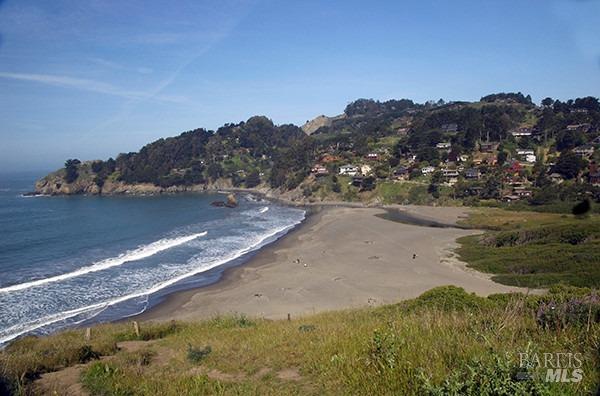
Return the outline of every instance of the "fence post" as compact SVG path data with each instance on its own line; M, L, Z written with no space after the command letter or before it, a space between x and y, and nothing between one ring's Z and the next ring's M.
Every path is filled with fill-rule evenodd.
M134 331L137 337L139 337L140 336L140 332L139 325L137 321L133 321L133 323Z

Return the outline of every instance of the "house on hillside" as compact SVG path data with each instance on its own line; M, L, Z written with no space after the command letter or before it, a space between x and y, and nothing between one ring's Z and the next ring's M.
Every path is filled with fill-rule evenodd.
M476 180L480 179L481 175L481 173L479 169L477 168L470 168L465 171L465 178L467 179Z
M362 176L356 175L358 176L353 176L351 184L356 187L361 187L364 179L364 177Z
M564 178L559 173L553 172L555 173L551 173L548 177L551 182L555 184L561 184L564 180Z
M518 196L520 198L526 198L531 196L532 195L532 191L528 189L524 186L516 186L518 187L514 187L513 190L512 195Z
M458 130L458 125L455 123L447 123L449 124L444 124L441 126L441 130L446 133L456 133Z
M435 170L436 169L432 166L426 166L421 169L421 173L424 175L427 175L433 173Z
M316 165L312 167L311 172L313 174L318 177L325 176L326 176L330 173L329 172L324 166L320 165Z
M409 179L410 171L409 169L403 166L401 166L396 169L395 169L393 173L393 177L395 180L399 180L404 181Z
M593 145L586 144L588 145L584 145L574 148L573 151L577 155L582 158L590 158L594 153L595 149Z
M489 142L487 143L480 143L479 145L479 149L481 152L488 153L493 153L498 150L499 144L500 143L494 142Z
M517 155L523 160L529 163L535 163L537 159L533 149L517 149Z
M506 194L508 195L503 195L501 199L504 202L510 203L516 201L518 201L522 198L518 196L513 194Z
M534 150L532 149L517 149L517 155L522 156L528 155L532 155L534 154Z
M513 137L518 138L524 137L528 137L532 135L532 129L527 127L522 127L510 131L510 133Z
M364 164L360 166L360 173L365 176L370 175L372 171L372 167L370 165Z
M458 182L459 172L455 169L443 169L442 172L443 177L448 185L453 185L457 183Z
M348 164L344 165L339 168L339 174L341 175L354 176L358 174L359 170L358 166Z
M377 160L379 159L379 155L378 153L372 152L373 153L368 153L365 157L369 160Z
M568 130L566 131L577 131L588 132L591 127L591 124L589 123L582 123L580 124L575 124L567 125L566 129Z
M451 143L449 142L441 142L436 144L436 148L442 150L447 150L451 148Z

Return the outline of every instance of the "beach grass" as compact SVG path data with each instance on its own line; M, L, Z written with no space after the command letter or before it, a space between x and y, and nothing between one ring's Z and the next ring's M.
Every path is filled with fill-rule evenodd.
M541 288L561 283L577 286L598 288L600 282L600 216L596 215L579 218L571 215L531 212L516 212L489 208L476 211L463 223L467 225L489 229L485 234L463 237L457 241L462 245L457 251L461 259L476 270L493 274L492 280L508 285L526 287Z
M566 302L592 293L589 289L557 289L544 296L496 295L485 298L469 294L460 288L449 286L434 289L415 299L392 305L324 313L306 317L275 321L237 316L225 316L196 322L155 324L141 323L141 333L138 337L129 323L95 326L90 341L85 340L85 330L70 330L46 337L26 337L16 341L0 354L1 373L6 385L23 394L41 389L35 380L41 373L56 371L81 363L79 379L86 390L95 395L197 395L230 394L243 395L350 394L365 395L382 394L480 394L487 389L492 394L592 394L598 390L600 332L599 305L590 305L590 315L562 321L558 327L539 320L539 308L549 301ZM584 378L578 383L547 383L543 381L543 372L531 371L541 375L526 381L516 381L520 352L564 352L581 353ZM81 350L87 346L103 358L81 362ZM135 341L136 349L123 347L123 340Z

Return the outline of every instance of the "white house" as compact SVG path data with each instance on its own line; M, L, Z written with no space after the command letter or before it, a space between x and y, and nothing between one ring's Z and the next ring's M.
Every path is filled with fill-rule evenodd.
M328 169L323 166L319 165L315 165L311 170L311 173L315 174L317 176L325 176L329 174Z
M535 163L537 159L536 155L531 154L527 154L526 156L525 154L525 161L529 163Z
M370 174L372 171L372 167L366 164L362 164L360 168L360 173L365 176Z
M576 147L573 151L574 153L583 158L590 157L594 154L594 147L591 145L584 145L582 146Z
M441 143L437 143L436 146L437 149L450 149L451 147L451 143L449 142L439 142Z
M521 129L514 130L510 132L513 137L527 137L532 135L532 133L530 129L524 128L519 128Z
M532 155L534 154L534 150L532 149L517 149L517 154L520 155L524 156L527 155Z
M353 176L357 175L359 171L358 167L353 165L347 164L348 165L344 165L339 168L339 174L342 175Z
M433 173L435 170L436 169L432 166L427 166L423 168L422 167L421 171L423 175L427 175Z

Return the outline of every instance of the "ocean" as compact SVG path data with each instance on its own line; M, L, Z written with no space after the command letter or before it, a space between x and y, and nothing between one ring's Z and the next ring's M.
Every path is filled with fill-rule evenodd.
M241 264L258 249L282 236L303 220L305 215L304 210L285 206L243 193L237 195L239 206L234 209L210 206L211 201L226 199L224 194L188 194L153 196L119 196L23 197L24 193L32 190L35 179L41 175L21 174L17 175L0 175L0 345L23 334L46 334L60 329L122 318L140 313L161 301L167 294L180 289L205 285L216 282L225 268Z

